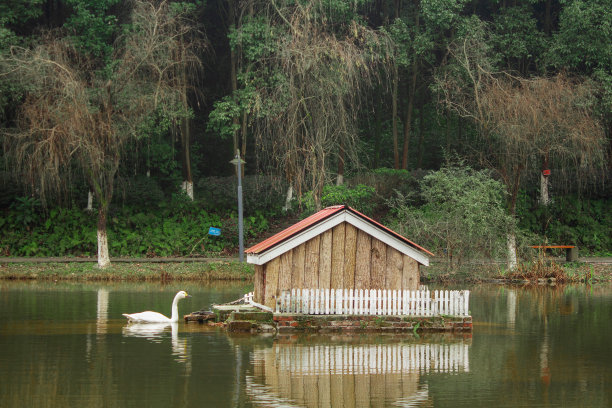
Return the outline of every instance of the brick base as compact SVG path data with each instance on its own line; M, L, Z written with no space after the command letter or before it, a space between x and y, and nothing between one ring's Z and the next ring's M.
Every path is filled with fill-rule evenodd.
M416 332L420 333L427 332L472 332L472 316L462 317L418 317L384 316L324 315L319 316L292 314L275 314L273 319L279 332L295 331L314 332Z

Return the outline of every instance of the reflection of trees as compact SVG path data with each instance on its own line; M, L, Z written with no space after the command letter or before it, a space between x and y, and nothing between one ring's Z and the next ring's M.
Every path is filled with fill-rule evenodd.
M470 352L470 373L474 378L469 385L452 381L441 383L434 377L428 381L430 393L434 395L443 387L445 393L482 393L485 389L488 398L508 406L525 404L526 399L533 403L569 406L606 406L611 399L612 393L607 385L611 379L612 354L608 353L612 332L607 323L612 319L610 287L566 286L531 286L519 288L480 286L471 289L471 309L474 321L473 346ZM511 309L514 309L514 326L511 322ZM581 398L580 402L571 398Z

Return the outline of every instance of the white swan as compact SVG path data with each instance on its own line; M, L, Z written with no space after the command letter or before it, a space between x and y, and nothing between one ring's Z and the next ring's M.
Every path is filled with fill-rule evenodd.
M184 298L191 297L187 292L183 291L179 291L174 298L172 305L172 313L170 318L169 318L160 313L151 311L147 311L138 313L128 314L122 314L127 318L129 323L174 323L178 322L178 304L179 300Z

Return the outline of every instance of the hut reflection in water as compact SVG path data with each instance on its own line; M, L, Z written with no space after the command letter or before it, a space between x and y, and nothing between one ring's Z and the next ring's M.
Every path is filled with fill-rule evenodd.
M291 344L276 342L273 347L254 350L252 354L253 374L246 377L246 391L252 401L258 406L275 407L303 406L312 407L330 406L334 407L407 406L428 399L427 384L419 384L420 375L426 373L463 373L469 371L469 339L450 343L326 344Z

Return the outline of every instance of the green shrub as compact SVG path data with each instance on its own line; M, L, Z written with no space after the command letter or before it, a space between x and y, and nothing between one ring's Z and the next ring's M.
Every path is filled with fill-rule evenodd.
M323 208L335 205L347 205L367 215L372 215L375 205L374 197L376 196L375 188L361 184L354 187L349 187L345 185L328 185L324 187L321 197L321 204ZM312 193L309 193L304 201L307 212L314 212L314 201L312 198Z
M464 165L447 165L442 168L425 176L420 183L422 206L416 207L412 200L399 195L389 202L392 209L391 227L440 256L444 256L452 263L460 263L465 260L477 257L496 258L505 255L507 233L514 228L514 221L507 213L504 200L505 188L501 183L491 178L488 172L474 170Z

